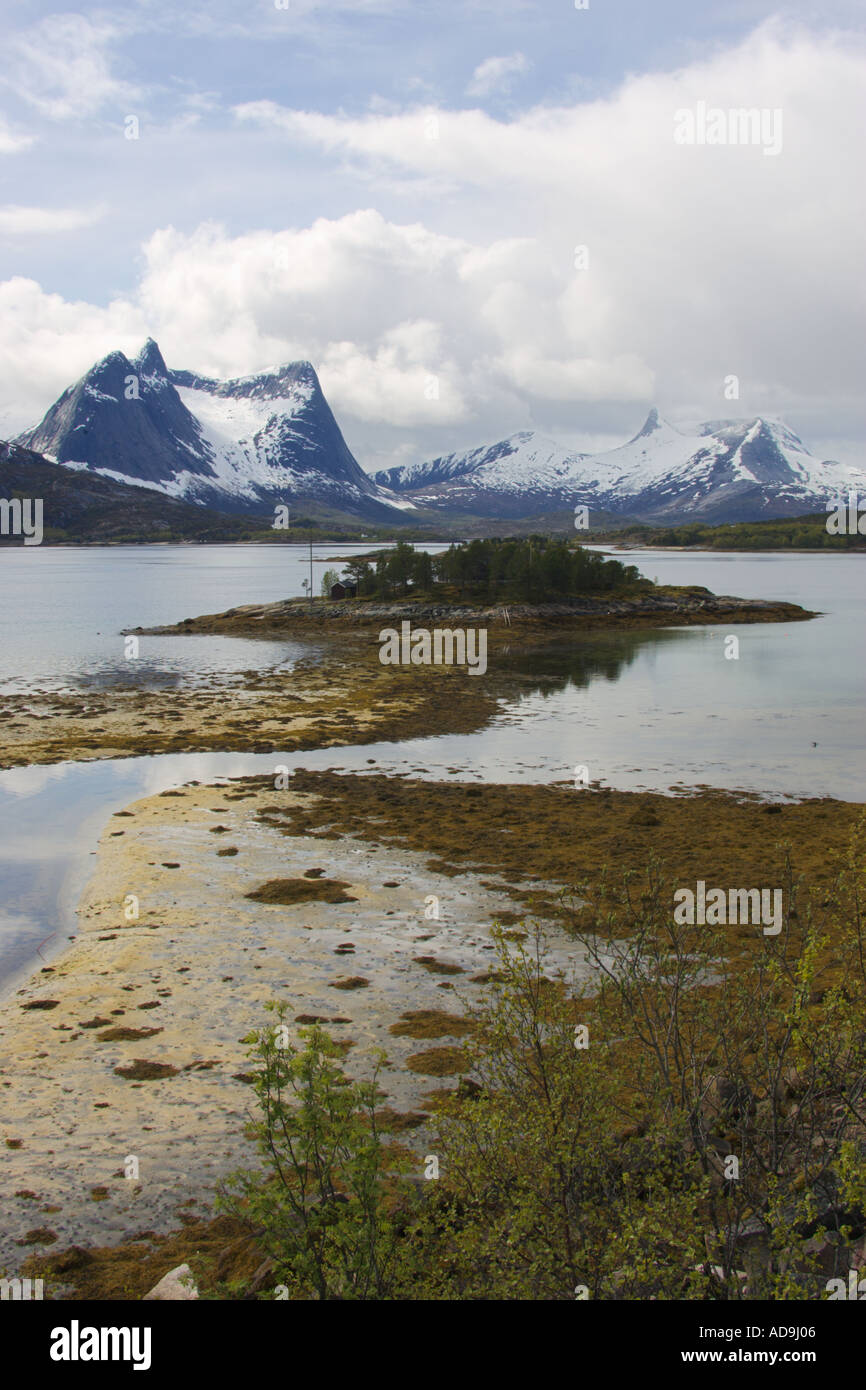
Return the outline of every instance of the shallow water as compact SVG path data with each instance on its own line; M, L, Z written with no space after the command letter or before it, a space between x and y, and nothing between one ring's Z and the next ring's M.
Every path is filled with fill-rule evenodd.
M0 547L0 693L134 684L154 688L221 679L231 685L245 669L289 666L305 647L289 640L264 641L204 635L178 641L169 637L141 637L139 658L127 660L121 629L132 626L156 626L245 604L303 596L302 582L310 576L309 550L305 545L245 546L128 546L73 548ZM317 595L326 569L341 569L332 559L370 551L371 545L313 545L313 588Z
M866 557L842 555L737 555L633 551L627 559L661 583L702 584L717 594L792 601L822 615L807 622L597 632L576 637L530 657L534 688L515 697L482 732L438 737L303 756L303 766L388 771L438 779L452 777L504 782L552 782L583 779L624 790L668 791L705 785L783 798L825 796L866 802L863 741L866 689L864 649ZM738 658L725 656L728 636L738 638ZM518 670L525 660L514 648L509 658Z
M96 841L111 814L136 799L183 783L272 771L278 764L445 779L546 782L575 780L575 767L590 780L622 789L674 790L706 785L780 797L830 796L866 802L863 766L864 675L864 557L833 555L742 555L633 552L628 559L660 582L704 584L714 592L794 601L823 614L811 622L595 633L572 638L539 654L510 652L490 667L491 680L504 672L514 678L514 693L488 727L476 733L288 755L239 753L187 754L15 769L0 773L0 983L10 986L42 958L49 958L75 929L74 907L88 874ZM272 548L244 550L240 584L219 578L200 590L184 584L178 606L178 574L188 562L199 577L199 551L167 546L174 587L120 612L113 597L109 626L155 622L279 596ZM739 658L725 659L725 638L739 638ZM146 583L150 552L137 552L144 565L136 583ZM163 638L173 651L192 639ZM256 559L264 554L265 576L254 574ZM187 670L188 648L172 658ZM252 641L239 641L250 667ZM76 562L84 552L66 552Z

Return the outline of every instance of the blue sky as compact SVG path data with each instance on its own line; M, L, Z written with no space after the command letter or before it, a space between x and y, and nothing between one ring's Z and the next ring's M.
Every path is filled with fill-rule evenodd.
M170 363L222 375L249 372L294 356L312 359L352 448L366 467L423 458L533 427L587 448L614 443L634 432L654 402L672 418L783 415L822 456L856 457L863 440L861 238L863 210L861 139L866 62L861 4L706 4L610 0L449 4L299 0L178 6L158 0L81 10L7 1L0 84L0 435L32 424L68 382L115 345L130 351L152 332ZM757 107L784 113L785 144L769 159L762 148L679 148L671 137L673 113L701 102L720 107ZM739 376L738 404L724 399L721 382ZM588 265L575 269L576 246L587 246Z

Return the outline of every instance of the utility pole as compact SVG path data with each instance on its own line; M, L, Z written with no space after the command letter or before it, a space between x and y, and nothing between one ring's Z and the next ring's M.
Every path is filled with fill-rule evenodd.
M310 573L309 588L310 600L311 606L313 601L313 571L312 526L311 526L309 538L309 557Z

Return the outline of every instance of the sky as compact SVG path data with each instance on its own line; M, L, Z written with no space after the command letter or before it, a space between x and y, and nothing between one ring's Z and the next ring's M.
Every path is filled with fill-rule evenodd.
M220 377L249 374L288 360L311 360L350 447L367 470L460 452L529 428L586 451L614 446L634 435L653 406L674 423L760 416L785 419L818 457L864 463L864 107L866 103L866 14L860 0L772 5L759 0L586 0L208 0L138 0L79 11L28 0L5 0L0 69L0 438L34 425L62 390L113 348L133 354L152 335L170 365ZM758 112L756 124L738 122L741 109Z

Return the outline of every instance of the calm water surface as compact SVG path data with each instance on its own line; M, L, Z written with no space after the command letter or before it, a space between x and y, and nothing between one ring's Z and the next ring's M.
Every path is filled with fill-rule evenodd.
M205 781L272 770L275 764L448 779L574 783L575 767L585 767L591 780L622 789L678 790L705 785L785 798L824 795L865 802L863 730L866 701L864 557L835 555L741 555L634 551L627 558L659 582L704 584L716 593L794 601L823 615L811 622L592 633L527 656L513 647L495 667L520 677L516 692L489 726L480 732L291 755L234 753L174 755L15 769L0 774L0 979L7 987L60 948L75 929L74 906L91 866L96 839L112 813L135 799L193 780ZM306 553L276 546L141 549L0 551L0 690L71 687L131 679L118 630L298 594L309 566ZM141 680L157 684L196 680L204 671L230 681L252 666L290 664L302 644L178 637L142 640ZM369 547L314 548L316 588L329 557ZM739 659L725 659L725 637L739 638Z
M240 605L303 596L302 582L310 577L309 549L305 546L129 546L76 548L0 547L0 693L135 684L150 687L164 687L219 677L232 684L244 669L287 665L310 644L203 636L188 638L142 637L137 660L126 660L121 630L126 627L162 625ZM370 545L330 545L313 545L313 589L318 595L325 570L342 568L334 558L369 552Z

